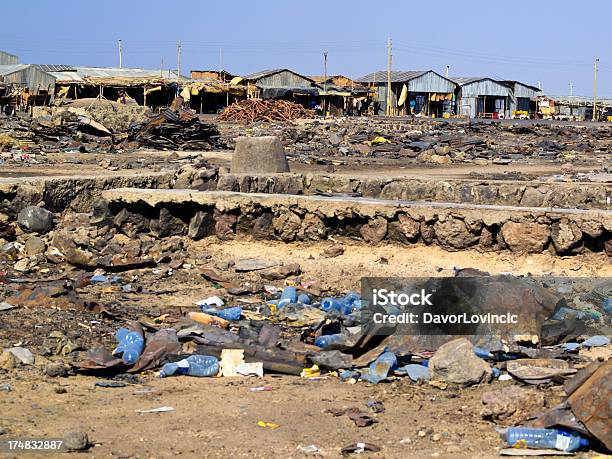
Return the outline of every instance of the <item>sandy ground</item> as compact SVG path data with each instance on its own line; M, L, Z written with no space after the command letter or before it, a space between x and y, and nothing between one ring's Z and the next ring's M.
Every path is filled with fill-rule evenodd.
M358 457L415 458L429 457L452 458L496 458L502 445L492 423L480 418L482 392L502 388L502 382L461 390L436 388L411 384L406 378L376 385L342 383L333 377L321 380L308 380L293 376L267 375L263 378L223 378L203 379L184 377L159 379L152 373L141 374L139 384L118 388L93 387L98 377L80 375L67 378L51 378L42 374L47 358L37 357L37 365L8 373L0 371L0 383L12 385L12 392L0 392L0 439L27 437L56 438L71 430L85 430L94 445L87 454L92 457L144 458L189 457L304 457L298 446L315 445L321 457L340 457L340 448L355 442L366 442L380 446L381 452ZM335 258L321 258L319 253L332 242L310 244L236 241L222 243L213 237L189 245L187 262L205 258L212 267L251 257L301 263L303 280L316 279L318 288L340 290L358 287L359 277L367 275L451 275L453 267L473 267L495 273L509 271L519 274L549 274L583 276L612 276L612 267L604 256L555 257L545 254L536 255L490 254L473 251L451 252L428 246L399 247L385 245L368 247L344 239L345 254ZM126 312L134 308L151 317L163 307L192 306L195 301L212 293L223 295L223 290L216 290L193 269L178 269L171 277L156 275L150 269L128 273L140 276L133 284L172 290L168 295L121 295L101 287L93 287L89 295L103 303L118 300ZM368 400L382 401L386 409L384 413L372 414L380 422L368 427L357 427L347 416L335 417L325 411L332 408L358 407L367 412ZM44 313L40 312L40 323L23 327L23 345L33 347L49 331L60 326L49 317L43 326ZM550 407L559 400L559 388L543 388ZM140 414L135 410L162 407L174 407L172 412ZM270 392L251 392L250 388L266 385L273 387ZM37 316L35 309L18 314L14 310L11 317ZM258 421L272 422L281 426L275 429L257 426ZM0 328L0 341L8 342L6 331ZM244 274L243 283L255 274ZM581 457L594 457L592 452Z

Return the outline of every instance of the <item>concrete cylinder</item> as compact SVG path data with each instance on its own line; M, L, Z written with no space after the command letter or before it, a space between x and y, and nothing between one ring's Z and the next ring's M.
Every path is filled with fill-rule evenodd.
M282 173L289 172L289 166L284 152L284 148L279 138L275 136L265 136L261 137L239 137L236 142L236 145L231 164L231 173L247 173L251 174L260 173Z

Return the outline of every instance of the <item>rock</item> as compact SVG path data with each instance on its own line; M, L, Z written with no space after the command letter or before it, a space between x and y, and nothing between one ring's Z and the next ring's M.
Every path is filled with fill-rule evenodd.
M417 161L422 162L430 162L432 155L436 154L434 149L426 149L428 150L423 150L417 157Z
M69 368L62 362L52 362L45 367L45 375L52 377L67 377Z
M35 360L34 356L31 351L25 348L21 347L14 347L8 349L7 348L8 352L12 353L15 358L25 365L33 365Z
M245 272L256 271L266 269L277 265L277 263L269 260L260 259L256 258L249 258L247 259L240 259L235 263L234 268L236 272Z
M325 248L320 256L323 258L332 258L343 255L345 250L341 245L340 245L335 245Z
M85 450L89 445L89 441L87 433L80 431L72 431L67 433L63 437L63 446L69 450Z
M329 142L334 146L338 146L341 142L342 141L341 137L337 134L333 132L332 131L329 135Z
M421 236L423 240L426 244L430 244L432 243L435 236L434 227L434 225L430 223L424 221L420 223L420 230Z
M299 216L289 210L273 218L273 228L282 241L288 242L293 241L296 237L301 228L302 222Z
M137 213L132 213L124 208L114 217L113 222L116 227L120 228L125 235L129 237L135 237L138 233L147 231L149 228L149 221L143 216Z
M429 162L435 164L448 164L452 163L450 156L443 156L436 154L432 154L428 161Z
M271 268L260 272L261 277L267 280L273 281L278 280L284 279L290 276L300 274L300 265L297 263L291 263Z
M231 169L231 173L248 173L252 174L265 173L280 173L289 172L289 168L280 138L275 136L265 136L261 137L237 137L235 149L232 158Z
M9 370L13 369L16 365L16 360L14 355L10 352L6 350L0 354L0 369Z
M569 251L579 245L579 244L582 239L582 232L579 226L575 222L569 221L565 218L560 221L553 223L551 231L551 235L554 247L560 253L564 253Z
M545 398L541 391L530 389L526 389L513 385L492 391L484 392L481 398L484 407L481 412L481 418L497 422L500 421L504 424L509 425L517 425L522 423L541 411L545 406Z
M466 338L461 338L446 343L441 346L430 360L429 366L432 379L463 386L468 386L481 383L489 380L492 373L491 369L485 361L477 357L474 353L472 344Z
M51 230L54 224L53 219L53 214L47 210L40 207L28 206L19 212L17 219L18 224L27 231L45 234Z
M607 255L612 257L612 238L608 238L605 242L604 244L604 248L605 252Z
M160 211L158 219L154 219L150 221L150 228L152 233L158 237L179 236L184 234L186 229L186 224L179 218L172 215L168 209L162 208Z
M586 234L592 238L597 238L603 234L603 225L599 222L590 220L582 223L581 228L582 232Z
M301 227L296 237L300 240L312 240L314 241L323 239L327 234L327 228L322 220L316 215L309 213L304 216L304 217L301 223Z
M453 217L451 217L444 221L437 221L434 225L434 232L440 244L445 247L457 249L461 249L469 247L476 244L479 240L479 236L469 231L464 221Z
M208 212L199 211L191 218L188 230L188 236L192 239L197 240L214 233L215 223L212 217Z
M400 214L398 217L398 221L389 223L388 234L390 239L405 243L414 242L417 240L420 233L420 223L409 216L405 214Z
M382 217L375 217L365 224L360 228L360 233L364 240L371 243L377 243L383 240L387 233L388 228L388 224L386 219Z
M27 239L24 245L25 252L29 257L34 257L38 255L42 255L46 250L46 244L43 239L37 236L32 236Z
M535 253L542 252L548 243L550 236L550 231L547 225L537 223L508 221L501 227L501 234L505 242L512 251L517 252L522 252Z
M92 253L76 247L76 245L70 235L64 232L55 232L52 242L52 245L56 248L63 254L66 261L67 262L74 266L87 268L95 265Z
M215 221L215 235L221 240L230 240L234 238L234 231L237 220L237 216L233 214L223 213L215 209L214 219Z
M92 204L92 214L90 218L90 223L94 225L110 225L112 221L113 217L108 207L108 202L103 199L96 199Z

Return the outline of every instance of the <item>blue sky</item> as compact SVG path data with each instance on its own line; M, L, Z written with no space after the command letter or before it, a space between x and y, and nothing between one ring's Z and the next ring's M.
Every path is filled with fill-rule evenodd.
M22 62L99 66L118 66L117 40L122 38L124 46L123 67L159 68L163 59L165 68L177 66L176 43L182 41L181 71L186 75L190 69L219 68L221 59L223 67L232 72L243 74L270 68L288 67L305 74L323 74L323 51L328 50L328 73L358 77L376 70L386 69L386 42L389 35L393 41L393 68L397 70L415 70L434 69L442 74L447 64L453 76L487 76L524 81L536 85L539 81L547 94L568 94L570 81L575 95L593 96L593 59L599 56L598 94L612 98L612 34L612 0L517 0L502 2L493 0L365 1L302 2L283 0L226 1L184 0L106 0L102 2L65 0L59 3L48 0L31 0L25 3L4 2L0 10L5 19L0 30L0 49L20 55Z

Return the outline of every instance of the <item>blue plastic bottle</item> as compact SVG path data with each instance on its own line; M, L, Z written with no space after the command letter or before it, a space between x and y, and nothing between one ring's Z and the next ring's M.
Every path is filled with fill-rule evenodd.
M539 449L555 449L561 451L572 452L588 446L588 440L573 432L567 432L555 429L530 428L526 427L514 427L499 431L501 435L510 447L519 447Z
M307 305L311 304L311 300L309 295L302 293L297 298L297 302L302 304Z
M329 297L325 298L321 301L321 309L326 312L329 312L333 310L339 312L343 315L347 315L352 311L352 307L350 305L339 299Z
M346 344L347 340L347 336L343 334L333 334L321 336L316 339L314 344L319 347L323 349L329 349L333 346L342 346Z
M201 305L200 307L202 312L219 317L223 319L231 321L235 321L239 320L242 314L242 308L238 306L222 309L218 309L214 307L207 305Z
M284 306L288 304L297 302L297 292L295 287L291 286L286 286L281 295L280 299L278 303L278 308L282 308Z
M344 297L343 302L348 305L353 309L357 309L361 308L361 298L359 294L355 292L348 292L346 296Z
M160 372L160 377L167 377L175 374L199 377L206 377L215 376L219 371L219 362L217 358L213 356L199 355L192 355L178 362L165 363Z
M115 337L118 342L117 348L113 351L113 354L122 354L122 358L123 362L129 365L133 365L137 362L144 349L144 338L138 333L125 328L121 328L116 332Z

